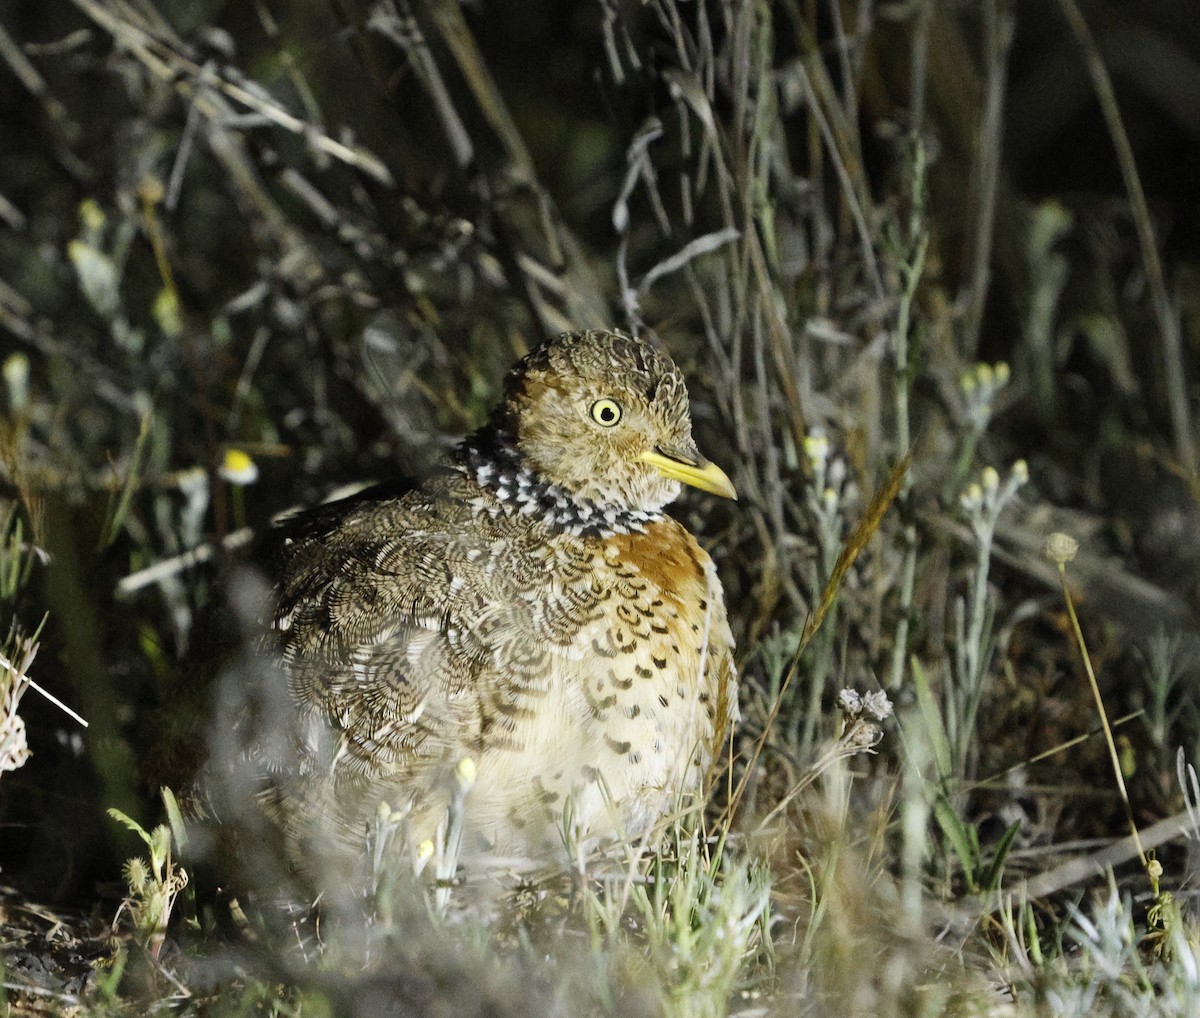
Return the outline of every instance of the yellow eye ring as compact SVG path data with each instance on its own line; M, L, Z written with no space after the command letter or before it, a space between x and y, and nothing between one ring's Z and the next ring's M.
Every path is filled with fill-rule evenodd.
M619 404L610 398L601 398L593 403L590 409L590 415L594 421L604 427L612 427L619 423L622 416L622 409Z

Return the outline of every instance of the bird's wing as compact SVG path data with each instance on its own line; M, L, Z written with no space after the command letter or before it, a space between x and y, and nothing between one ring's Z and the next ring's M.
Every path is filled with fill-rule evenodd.
M468 751L480 728L476 677L489 661L488 648L470 637L478 622L464 617L462 598L453 596L464 584L463 571L479 582L469 560L473 547L471 527L414 497L350 509L348 515L309 530L286 547L275 621L292 698L311 723L328 726L338 742L331 749L339 768L355 773L398 776L422 760L456 760Z

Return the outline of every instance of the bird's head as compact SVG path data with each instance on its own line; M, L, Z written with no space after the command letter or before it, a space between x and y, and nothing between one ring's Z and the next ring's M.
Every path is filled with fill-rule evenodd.
M566 333L544 344L521 361L507 379L505 403L498 417L517 447L521 459L539 478L599 506L653 514L677 497L684 483L727 498L738 497L727 474L700 454L692 437L688 393L681 373L668 356L645 341L606 331Z

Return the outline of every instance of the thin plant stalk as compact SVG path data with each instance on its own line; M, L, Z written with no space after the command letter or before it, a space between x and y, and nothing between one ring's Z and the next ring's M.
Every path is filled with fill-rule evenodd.
M1066 564L1073 559L1077 548L1077 543L1066 535L1053 534L1047 546L1047 555L1057 565L1064 602L1070 621L1075 642L1078 649L1095 703L1105 738L1115 779L1131 833L1136 845L1141 866L1150 874L1150 864L1142 845L1138 829L1133 814L1113 734L1075 608L1066 575ZM1158 882L1152 878L1156 891Z
M1152 220L1129 138L1124 126L1112 81L1090 29L1076 0L1057 0L1082 51L1115 152L1125 188L1130 200L1136 232L1163 344L1164 372L1168 403L1176 445L1176 453L1191 478L1196 475L1197 463L1185 385L1184 362L1179 320L1172 307L1155 238Z

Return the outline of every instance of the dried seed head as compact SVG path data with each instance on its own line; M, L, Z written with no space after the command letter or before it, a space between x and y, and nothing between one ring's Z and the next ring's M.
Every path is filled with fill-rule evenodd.
M1061 566L1075 559L1078 549L1078 542L1070 536L1061 532L1054 532L1047 538L1044 548L1044 554L1052 562Z

